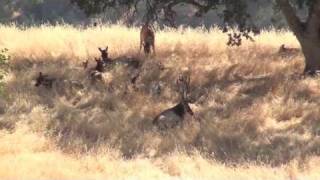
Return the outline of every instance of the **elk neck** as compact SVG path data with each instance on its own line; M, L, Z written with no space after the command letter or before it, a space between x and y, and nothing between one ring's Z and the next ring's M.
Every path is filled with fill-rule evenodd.
M191 109L188 104L188 103L182 101L171 109L173 109L173 110L178 116L183 118L186 113L188 113L192 115L193 115L193 113Z

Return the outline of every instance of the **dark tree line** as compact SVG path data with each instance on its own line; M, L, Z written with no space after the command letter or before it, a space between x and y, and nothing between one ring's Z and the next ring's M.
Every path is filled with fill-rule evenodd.
M86 17L84 13L77 7L69 1L63 0L0 0L0 23L16 22L21 23L27 24L42 23L55 23L59 21L70 22L74 22L77 20L82 20Z

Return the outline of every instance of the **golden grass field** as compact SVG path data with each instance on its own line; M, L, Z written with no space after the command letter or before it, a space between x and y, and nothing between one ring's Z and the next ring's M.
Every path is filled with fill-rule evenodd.
M277 54L278 49L283 43L291 47L300 47L291 32L266 31L255 38L255 42L246 42L240 47L226 47L227 36L214 29L208 31L201 29L167 29L156 32L156 56L147 58L139 54L139 29L126 27L119 25L108 25L92 28L83 28L64 25L53 26L21 27L0 25L0 49L9 48L11 72L6 76L6 91L0 102L0 179L177 179L196 179L291 180L320 179L320 78L299 78L297 74L302 73L304 64L302 53L294 57L282 57ZM195 121L187 122L181 127L161 133L152 128L152 119L160 112L178 102L178 96L175 85L175 80L180 72L191 73L191 94L198 99L191 107L196 114L203 120L199 123ZM132 70L118 66L104 74L103 82L93 84L87 79L88 73L81 66L82 61L90 59L90 66L94 66L94 57L100 56L97 48L109 45L109 57L128 56L138 56L144 63L142 72L135 88L128 82ZM34 87L34 80L40 70L62 80L75 80L83 84L84 88L72 88L66 84L55 85L52 89ZM155 94L152 87L158 83L162 86L161 94ZM160 61L165 69L158 67Z

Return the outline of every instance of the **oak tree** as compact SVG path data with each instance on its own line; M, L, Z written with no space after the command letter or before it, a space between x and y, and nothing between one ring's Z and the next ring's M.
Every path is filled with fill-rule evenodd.
M175 6L183 4L192 6L197 10L193 15L200 17L210 11L218 11L224 24L223 30L227 32L229 27L238 27L240 33L229 34L229 45L237 45L241 44L241 38L244 37L251 40L251 33L257 34L258 30L253 23L248 7L250 3L257 3L264 0L70 0L84 10L87 15L95 14L103 12L109 8L125 8L129 11L125 11L122 13L133 12L132 16L140 10L138 6L145 6L145 10L144 21L148 22L153 21L163 21L173 26L175 25L174 21L177 14L175 10ZM305 68L304 73L312 75L316 73L320 68L320 0L265 0L275 5L283 14L291 31L293 32L300 44L303 53L305 57ZM298 15L298 8L303 8L307 10L307 15L303 18Z

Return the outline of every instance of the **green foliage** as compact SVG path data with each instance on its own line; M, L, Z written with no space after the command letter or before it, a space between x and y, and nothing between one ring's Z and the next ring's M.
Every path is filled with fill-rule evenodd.
M302 8L306 6L308 7L311 6L314 1L315 0L295 0L295 5L296 3L297 7Z
M85 16L83 12L73 5L67 0L0 0L0 23L8 23L15 22L19 24L22 23L25 25L30 25L46 23L67 22L67 23L76 22L82 22Z
M3 92L4 81L3 81L5 76L8 72L9 68L9 62L10 56L8 54L8 49L5 48L5 49L0 50L0 96Z
M86 14L89 15L101 13L108 8L117 8L125 6L129 7L131 6L135 6L141 0L71 0L71 2L76 4L82 9L83 9Z
M31 3L36 4L40 4L44 2L43 0L32 0Z
M261 9L265 8L266 4L270 4L277 5L279 1L275 0L270 1L264 0L143 0L145 1L139 0L71 0L71 2L79 6L88 16L101 13L108 10L110 8L118 9L122 7L133 9L135 13L143 12L144 16L144 21L156 21L169 22L168 25L174 25L174 20L177 15L177 11L173 8L180 5L190 5L194 7L194 16L200 17L211 11L216 11L226 26L239 26L240 28L253 27L253 25L258 23L251 17L258 12L258 7ZM316 0L288 0L290 4L298 8L309 8ZM254 6L259 4L264 6ZM128 11L123 11L123 13L130 12ZM139 6L144 8L139 8Z

